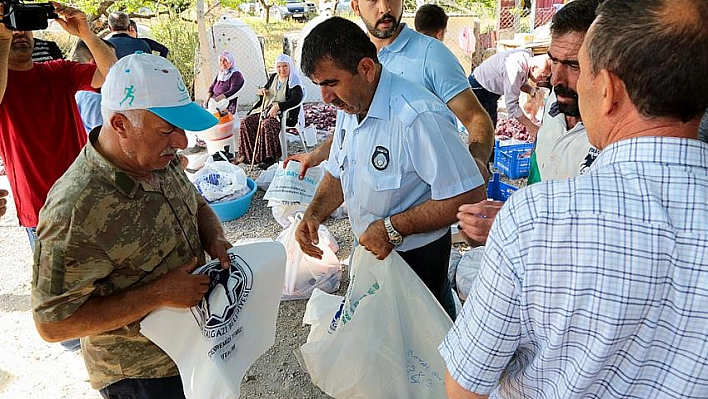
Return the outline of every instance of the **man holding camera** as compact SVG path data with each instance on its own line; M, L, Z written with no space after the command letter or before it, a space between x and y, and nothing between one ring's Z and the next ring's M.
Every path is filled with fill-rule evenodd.
M56 21L69 33L83 40L95 58L96 64L84 64L63 60L55 60L42 63L33 63L32 58L34 42L30 26L27 31L9 28L0 22L0 154L5 162L20 224L27 229L30 245L34 247L39 210L43 205L49 189L71 164L87 141L86 135L74 97L76 91L101 87L109 69L117 60L113 51L91 31L84 13L77 9L53 3L57 16ZM6 1L0 4L1 15L5 15ZM23 20L15 15L15 20Z

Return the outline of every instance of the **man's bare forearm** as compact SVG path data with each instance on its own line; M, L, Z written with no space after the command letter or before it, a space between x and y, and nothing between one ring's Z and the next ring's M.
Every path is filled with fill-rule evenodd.
M468 148L471 155L476 159L478 159L486 163L490 159L494 145L494 130L492 127L491 120L485 113L483 116L476 116L469 122L470 126L465 125L469 135L468 140Z
M344 198L340 180L333 177L329 172L325 172L324 177L319 186L313 200L306 210L305 217L313 217L320 223L324 222L343 202Z
M450 109L466 128L469 136L468 141L469 151L474 158L486 163L490 157L493 149L494 141L494 129L489 116L477 99L470 88L461 92L450 100L447 105Z
M318 165L324 161L328 159L330 151L333 141L333 136L330 136L319 146L311 152L312 156L313 166Z
M11 38L7 39L0 39L0 104L3 101L7 86L8 80L9 59L9 55L11 43Z
M475 203L486 199L486 194L483 185L472 190L450 198L442 200L429 200L423 203L391 217L391 223L403 236L435 230L449 226L457 221L457 213L460 206L464 204Z
M110 47L94 34L92 33L81 38L86 44L91 53L94 58L100 76L94 75L94 78L91 85L95 88L101 87L109 71L111 66L117 62L117 59L115 53L111 47Z

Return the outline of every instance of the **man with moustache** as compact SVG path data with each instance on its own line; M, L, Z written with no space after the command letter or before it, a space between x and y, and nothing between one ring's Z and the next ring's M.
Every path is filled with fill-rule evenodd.
M464 70L450 50L440 41L412 30L405 24L401 22L403 11L402 0L370 0L364 1L352 0L351 7L365 24L371 40L377 48L379 61L387 70L427 89L444 102L465 127L469 134L469 150L481 171L486 175L487 171L487 163L493 150L494 138L494 130L489 116L472 92ZM332 142L331 138L314 151L306 154L298 154L288 158L302 162L301 179L308 167L315 166L327 158Z
M296 238L304 253L319 259L323 252L314 245L318 242L318 227L345 199L353 232L361 245L383 260L395 249L442 304L448 291L447 272L451 243L450 224L454 221L457 207L470 200L477 201L485 198L484 181L458 134L454 117L440 100L421 86L410 84L404 79L388 71L378 62L376 48L357 24L335 16L317 25L305 39L302 54L302 70L313 82L321 87L323 101L339 108L333 143L325 175L296 232ZM454 305L447 312L454 318Z
M698 140L698 125L708 105L708 53L708 2L704 0L606 0L598 7L596 20L586 34L578 58L581 71L577 83L579 102L590 143L602 150L588 172L573 178L543 181L520 190L506 203L491 231L479 275L460 316L439 348L447 367L446 388L450 399L515 398L573 399L601 398L606 399L651 398L708 399L708 232L708 145Z
M65 31L83 40L95 58L96 64L84 64L63 60L55 60L38 63L31 61L34 44L32 31L11 31L4 24L0 24L0 155L4 161L20 224L25 227L32 247L36 238L38 215L50 188L72 163L87 140L86 135L74 97L77 91L101 87L110 67L116 60L114 52L90 30L84 12L54 3L56 13L61 17L56 19Z
M562 7L553 17L551 28L551 41L548 52L551 62L551 81L553 92L546 101L545 114L538 132L534 152L531 159L531 172L528 180L530 184L543 180L561 179L578 175L586 171L600 152L589 143L579 110L576 88L579 72L578 53L586 33L595 18L595 11L601 0L576 0ZM497 213L504 204L499 201L485 201L461 206L458 214L459 226L464 234L474 243L484 243Z
M551 32L551 43L548 52L552 64L551 73L551 83L554 89L546 101L544 117L536 139L534 151L531 158L531 165L528 183L532 184L543 180L567 178L584 173L600 152L589 144L578 106L577 81L580 71L578 60L578 53L586 32L592 22L590 15L594 16L594 12L601 0L568 2L552 19Z
M187 178L174 154L188 145L184 129L200 131L215 125L218 120L192 100L177 68L164 58L149 54L134 54L121 58L110 71L102 90L103 126L92 129L87 144L72 165L53 187L40 214L32 287L32 307L37 330L45 340L54 341L80 337L83 355L92 385L105 398L157 399L164 398L185 398L177 366L161 349L140 333L140 322L150 312L161 307L187 308L198 305L209 285L209 276L190 274L196 267L205 263L205 251L227 268L230 264L226 250L232 246L225 238L218 218Z

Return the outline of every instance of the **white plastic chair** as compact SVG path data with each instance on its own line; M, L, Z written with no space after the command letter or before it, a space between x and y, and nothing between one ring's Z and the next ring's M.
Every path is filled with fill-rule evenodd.
M288 117L290 112L295 112L295 109L304 105L305 96L304 94L300 103L282 112L281 117L281 128L279 136L282 155L280 160L284 160L287 156L287 143L286 132L287 128L295 128L297 132L302 144L305 151L307 151L307 148L304 137L304 121L299 118L295 126L288 126L286 125Z

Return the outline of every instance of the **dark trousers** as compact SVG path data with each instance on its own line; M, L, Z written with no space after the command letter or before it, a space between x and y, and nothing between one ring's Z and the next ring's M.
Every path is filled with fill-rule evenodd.
M451 233L449 229L442 237L422 247L406 251L397 251L433 294L440 303L454 322L456 315L452 289L448 279L448 272L451 247Z
M480 85L473 75L469 75L468 80L475 95L482 106L488 113L492 121L493 126L496 130L498 116L497 110L498 106L498 102L501 97L502 96L489 91Z
M181 378L179 375L171 377L148 379L124 379L114 383L99 391L101 395L104 399L185 399Z

